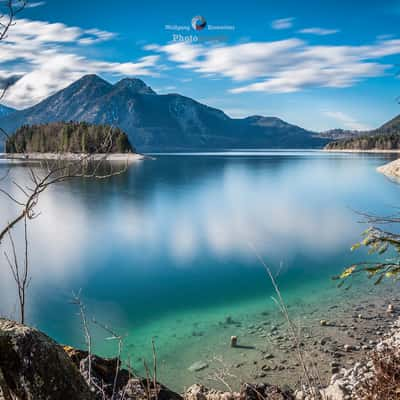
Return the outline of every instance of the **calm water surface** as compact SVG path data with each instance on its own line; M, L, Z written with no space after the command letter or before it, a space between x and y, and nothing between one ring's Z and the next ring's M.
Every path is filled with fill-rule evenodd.
M253 245L276 273L283 295L296 314L342 295L330 278L347 264L363 257L362 253L351 254L349 249L364 228L353 210L387 213L398 203L400 187L375 171L376 167L395 157L386 155L337 154L314 151L260 151L251 152L156 155L156 160L146 160L131 166L126 174L104 181L76 181L64 183L52 188L42 197L39 208L43 215L30 224L32 281L29 293L28 320L62 343L84 346L76 308L70 304L71 292L81 290L88 314L126 334L125 356L129 355L134 366L140 370L140 358L151 355L151 338L155 339L165 382L178 390L195 378L186 370L193 362L224 350L234 330L221 324L228 315L236 320L251 321L264 310L273 309L272 288L252 249ZM2 255L0 274L0 313L15 316L15 291ZM105 355L112 354L115 345L94 327L97 351ZM1 222L8 220L16 213L15 206L3 198L1 202ZM11 176L20 182L26 179L27 169L25 165L11 164ZM4 160L0 165L0 175L10 166Z

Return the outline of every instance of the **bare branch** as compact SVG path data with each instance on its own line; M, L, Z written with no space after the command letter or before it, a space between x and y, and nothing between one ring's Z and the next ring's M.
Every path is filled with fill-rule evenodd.
M307 390L309 391L311 395L317 398L318 394L317 390L313 384L313 380L310 373L309 369L306 364L298 334L297 333L297 327L291 319L286 305L281 294L279 287L273 274L270 268L265 262L253 244L249 243L250 248L252 249L259 262L263 266L267 273L272 284L277 297L278 298L273 300L278 304L279 309L285 318L292 336L295 343L296 350L297 356L303 371L307 386Z
M21 12L22 12L25 7L27 3L27 0L6 0L4 6L3 5L4 11L0 18L0 41L6 38L10 27L14 25L16 16Z
M25 248L24 253L24 260L22 268L19 263L14 240L11 231L8 231L8 235L10 242L13 256L12 261L5 251L4 254L10 269L15 282L17 286L19 303L20 309L20 320L22 324L25 322L25 314L26 296L26 292L30 282L29 273L28 250L28 236L27 223L27 219L25 216L24 223L24 244Z
M29 188L30 194L25 191L22 186L17 184L17 187L25 194L26 200L23 202L17 199L4 189L0 189L0 193L2 193L15 203L22 207L20 213L0 231L0 244L7 233L7 232L15 227L26 215L29 220L38 217L34 210L38 203L40 195L51 186L55 184L78 178L83 179L107 179L125 173L128 168L128 161L118 170L114 171L113 169L107 173L100 173L100 169L104 164L109 154L108 152L104 152L100 158L96 157L96 154L86 154L76 160L56 160L51 164L46 162L46 172L43 177L39 177L32 168L29 169L30 177L35 187ZM111 127L104 141L97 147L102 151L108 151L113 147L112 138L112 129Z
M113 388L111 398L110 400L114 400L117 393L117 389L118 377L120 372L121 366L121 358L123 343L123 337L122 335L118 335L113 329L108 326L97 321L93 318L92 321L94 323L111 335L112 336L107 339L110 340L117 340L118 342L118 349L117 356L116 369L113 384Z
M79 317L80 315L83 330L88 352L88 373L87 382L90 388L92 385L91 373L92 353L92 339L86 315L86 308L84 304L81 299L81 290L76 294L72 292L72 299L71 303L77 306L79 311Z
M374 214L358 211L356 210L352 210L353 212L362 217L364 219L358 222L364 223L375 224L383 224L400 223L400 213L398 212L394 214L391 215L381 216Z

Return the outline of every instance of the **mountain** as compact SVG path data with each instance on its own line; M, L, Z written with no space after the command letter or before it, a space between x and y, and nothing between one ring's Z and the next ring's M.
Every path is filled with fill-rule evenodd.
M114 153L133 153L134 149L130 144L127 135L118 128L113 128L106 125L94 125L83 122L54 122L41 125L23 125L12 135L7 140L5 146L7 153Z
M377 129L364 133L353 138L335 141L328 143L325 147L326 150L396 150L400 149L400 115L397 116Z
M315 133L306 130L274 117L253 116L241 119L231 118L220 110L207 106L187 97L177 94L159 95L139 79L124 79L113 85L95 75L87 75L32 107L16 112L11 116L0 117L0 126L11 133L21 126L59 121L84 121L95 124L106 124L116 126L125 131L131 141L139 151L153 151L230 148L290 148L321 147L329 141L325 138L316 137Z
M0 104L0 118L11 114L15 112L16 110L14 109Z
M145 94L156 95L156 92L150 87L145 84L142 80L138 79L135 79L125 78L117 82L114 86L117 88L121 90L127 89L129 90L134 94Z
M322 132L318 133L318 137L325 138L331 140L351 139L362 135L366 133L364 131L350 130L349 130L337 128L336 129L332 129Z
M400 115L396 116L396 117L384 124L374 132L381 134L400 133Z

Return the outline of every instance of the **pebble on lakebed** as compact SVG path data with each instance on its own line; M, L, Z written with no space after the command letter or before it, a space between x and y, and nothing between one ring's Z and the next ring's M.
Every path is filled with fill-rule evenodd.
M341 372L343 368L351 368L356 362L362 362L375 347L393 322L400 314L400 303L395 286L393 289L387 288L376 294L363 297L344 294L340 300L332 306L328 301L310 312L301 305L291 310L294 315L302 315L299 333L301 350L310 354L317 364L322 382L330 382L332 375ZM217 343L210 343L208 334L203 338L204 346L209 346L201 356L204 361L197 361L188 372L188 377L195 376L201 384L209 384L207 372L221 369L220 362L215 361L215 356L221 356L227 368L232 368L232 372L238 377L248 382L266 383L281 387L285 386L299 390L299 377L302 373L302 368L295 354L296 346L283 317L278 310L269 312L268 316L262 314L245 316L233 315L221 318L216 325L221 330ZM230 347L230 335L239 337L236 350ZM238 389L238 380L227 378L234 391ZM388 304L393 304L393 313L387 313ZM191 362L199 360L199 353L193 355ZM235 324L226 324L235 320ZM224 389L217 385L217 389Z

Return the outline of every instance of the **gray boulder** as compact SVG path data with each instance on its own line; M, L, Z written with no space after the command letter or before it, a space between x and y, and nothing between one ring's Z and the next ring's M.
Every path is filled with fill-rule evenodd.
M82 376L63 348L47 336L37 330L6 319L0 319L0 400L90 400L94 398Z

